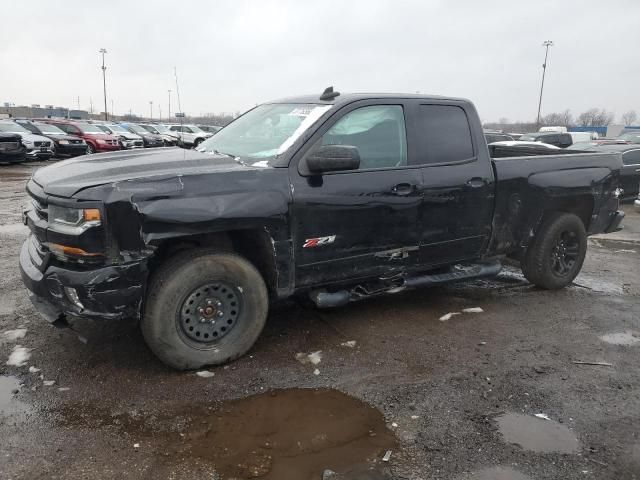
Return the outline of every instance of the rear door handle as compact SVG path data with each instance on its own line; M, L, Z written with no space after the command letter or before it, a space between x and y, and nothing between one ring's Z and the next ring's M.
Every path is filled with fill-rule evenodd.
M401 183L392 187L391 192L396 195L403 196L405 196L411 194L414 190L415 186L411 184L407 183Z
M470 179L466 182L466 185L472 188L479 188L485 186L486 184L485 180L479 177L475 177Z

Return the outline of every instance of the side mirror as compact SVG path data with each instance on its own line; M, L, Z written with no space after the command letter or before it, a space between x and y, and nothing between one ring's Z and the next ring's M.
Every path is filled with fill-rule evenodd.
M312 174L321 174L326 172L350 170L358 169L360 164L360 156L357 147L346 145L323 145L310 155L306 160L307 167Z

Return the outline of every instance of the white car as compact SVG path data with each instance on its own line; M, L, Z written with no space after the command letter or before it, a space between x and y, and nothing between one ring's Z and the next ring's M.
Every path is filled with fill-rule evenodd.
M97 124L95 125L106 133L111 134L119 138L123 148L125 149L144 148L143 138L139 135L130 131L119 125L115 124Z
M54 156L53 145L53 141L46 137L34 134L20 125L12 121L9 120L5 121L0 121L0 132L13 133L21 135L23 145L27 148L26 155L28 159L37 160L47 160Z
M194 125L181 125L169 125L169 130L177 135L178 139L187 147L197 147L202 142L213 135L212 133L206 132Z

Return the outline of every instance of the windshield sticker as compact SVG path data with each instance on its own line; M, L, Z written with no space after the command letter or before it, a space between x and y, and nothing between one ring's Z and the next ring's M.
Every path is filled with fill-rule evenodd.
M285 152L316 120L332 107L331 105L324 105L322 106L318 106L313 108L291 136L279 147L277 154L279 155Z

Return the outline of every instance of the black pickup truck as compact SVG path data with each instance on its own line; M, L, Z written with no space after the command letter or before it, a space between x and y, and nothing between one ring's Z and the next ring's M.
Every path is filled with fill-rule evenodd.
M183 370L224 363L245 354L263 330L270 303L296 295L309 298L319 307L333 307L376 295L396 293L405 289L496 275L506 257L520 261L526 279L545 289L558 289L570 284L581 268L587 247L587 235L618 230L624 213L618 211L618 183L622 164L619 153L559 153L538 156L515 148L492 151L496 159L491 159L473 103L462 99L418 95L360 94L340 95L329 88L321 95L290 98L257 106L193 150L170 148L109 153L61 162L36 171L26 188L32 200L23 217L31 232L20 253L21 274L36 307L50 322L63 322L69 315L95 319L139 319L148 346L167 364Z

